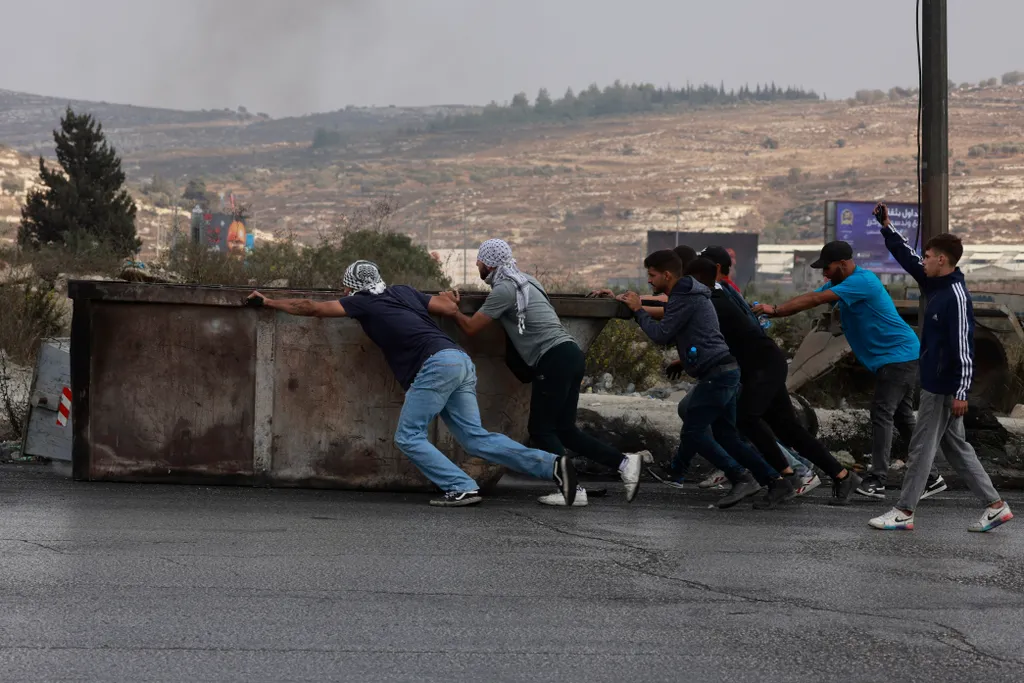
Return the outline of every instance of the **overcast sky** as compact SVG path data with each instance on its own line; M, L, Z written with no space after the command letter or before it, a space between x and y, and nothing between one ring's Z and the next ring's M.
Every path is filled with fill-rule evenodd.
M914 0L411 0L48 0L44 2L0 0L4 28L0 88L72 98L191 109L245 106L277 116L338 109L346 105L483 104L547 86L554 95L595 82L603 86L617 79L679 85L689 81L726 82L727 87L770 81L813 88L831 98L851 96L856 89L916 84ZM949 0L949 73L954 82L975 81L1024 68L1024 0Z

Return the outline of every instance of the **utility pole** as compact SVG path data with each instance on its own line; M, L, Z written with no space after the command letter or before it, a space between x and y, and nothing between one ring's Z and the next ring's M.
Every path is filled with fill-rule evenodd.
M461 206L462 237L463 253L463 279L461 283L464 287L468 280L467 241L466 220L464 202L460 202Z
M922 62L923 76L920 96L922 105L921 210L921 247L928 239L948 231L948 102L947 19L946 0L922 0Z
M921 149L921 202L919 218L920 249L931 238L948 231L948 95L947 0L922 0L921 10L922 80L920 93L922 134ZM924 312L926 303L923 290L920 297L919 334L923 329Z
M676 204L677 208L676 215L675 242L675 246L678 247L679 245L679 239L680 217L681 210L680 205L680 199L678 196L676 199Z

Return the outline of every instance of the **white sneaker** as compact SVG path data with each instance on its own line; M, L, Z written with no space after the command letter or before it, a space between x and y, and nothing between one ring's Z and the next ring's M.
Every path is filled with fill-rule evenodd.
M730 482L722 470L716 470L698 484L699 488L703 489L714 488L728 484Z
M972 532L987 532L1013 519L1013 515L1008 504L1004 502L1003 506L997 510L986 508L979 521L968 527L968 530Z
M539 497L538 501L540 504L552 506L566 506L565 498L559 490L554 493ZM588 503L586 490L582 487L577 487L577 492L572 507L578 507L587 506Z
M883 515L874 518L869 521L869 525L876 529L885 530L914 530L914 517L913 513L908 514L898 509L894 508Z
M795 496L801 496L813 490L821 485L821 481L817 474L812 472L812 473L802 478L801 483L796 492Z
M645 454L649 455L649 451L644 451L636 453L625 454L626 465L620 474L625 487L626 501L631 503L637 494L639 488L641 475Z

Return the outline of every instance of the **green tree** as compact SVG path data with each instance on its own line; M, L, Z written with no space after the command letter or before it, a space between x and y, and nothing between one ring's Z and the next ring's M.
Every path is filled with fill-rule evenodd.
M205 182L201 179L194 178L189 180L182 195L183 198L201 205L205 205L208 200L207 188Z
M511 107L515 109L525 109L529 107L529 101L528 97L525 92L521 92L514 95L511 103Z
M541 88L538 92L535 102L534 109L539 114L544 114L550 111L553 103L547 88Z
M62 171L49 169L40 156L40 181L46 188L33 191L28 195L19 230L19 243L37 246L60 243L74 247L101 244L126 257L137 252L141 245L135 228L136 205L124 187L125 177L119 157L106 140L101 125L89 114L77 115L69 106L60 123L61 129L54 132L57 159Z

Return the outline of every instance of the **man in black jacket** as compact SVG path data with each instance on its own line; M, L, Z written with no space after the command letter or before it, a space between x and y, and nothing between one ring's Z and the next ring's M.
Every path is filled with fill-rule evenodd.
M730 507L767 485L769 499L775 501L789 499L796 493L792 481L785 479L741 438L735 423L736 403L740 385L740 370L719 329L716 314L710 301L711 290L690 277L682 277L682 261L672 250L653 252L645 261L650 285L655 293L668 295L663 317L658 322L645 311L640 296L631 291L617 297L634 312L637 323L655 343L666 344L674 342L687 373L697 380L682 417L684 422L678 450L669 474L673 479L681 476L697 451L719 462L730 457L748 469L757 482L737 480L731 493L717 503L721 508Z
M712 290L711 300L718 318L719 326L731 353L740 366L742 388L737 406L737 425L743 435L753 443L768 463L785 476L792 475L792 470L779 446L779 442L792 449L817 466L833 479L833 494L836 503L845 504L860 481L859 476L842 467L823 444L812 436L797 419L786 385L788 366L785 355L748 312L741 309L716 280L717 267L713 261L704 257L693 260L688 266L685 273ZM767 497L754 504L758 507L765 508L773 507L775 501Z

